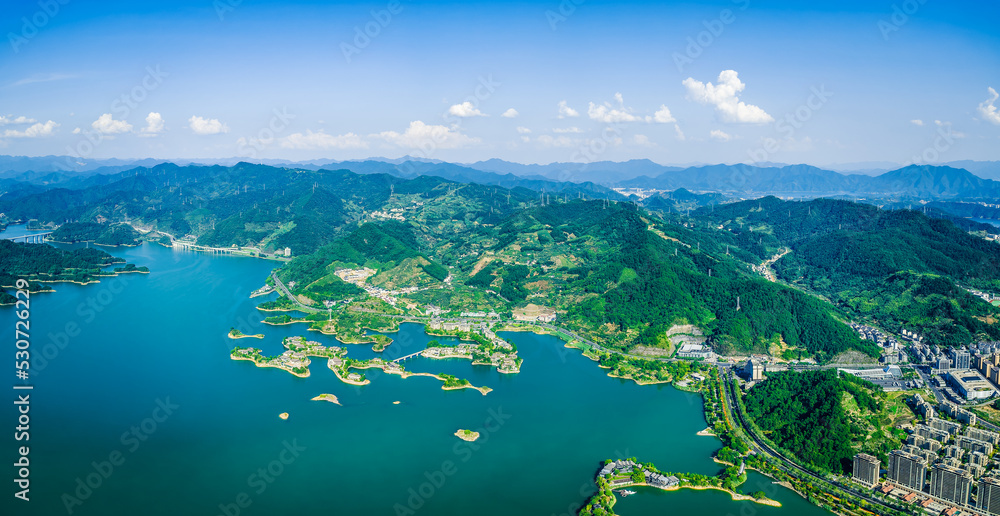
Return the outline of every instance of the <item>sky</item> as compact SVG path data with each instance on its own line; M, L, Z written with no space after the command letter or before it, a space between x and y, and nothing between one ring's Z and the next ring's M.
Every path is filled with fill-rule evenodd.
M524 163L649 159L662 164L783 162L822 165L862 162L933 163L960 160L1000 160L1000 3L938 0L808 2L729 0L696 3L571 0L532 2L422 2L399 0L366 3L235 0L116 1L52 0L6 2L0 41L0 155L71 155L78 159L139 158L353 159L408 156L465 163L495 158Z

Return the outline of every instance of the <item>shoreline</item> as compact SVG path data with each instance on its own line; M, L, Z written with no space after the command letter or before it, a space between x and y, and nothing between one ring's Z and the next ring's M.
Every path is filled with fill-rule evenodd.
M306 378L310 376L310 372L307 363L305 373L298 373L285 367L264 362L258 362L252 358L235 356L230 355L231 360L251 361L256 367L263 368L274 368L288 372L299 378Z

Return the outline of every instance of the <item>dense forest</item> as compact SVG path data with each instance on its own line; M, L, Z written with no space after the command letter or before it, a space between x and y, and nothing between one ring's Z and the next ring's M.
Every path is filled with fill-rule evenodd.
M46 244L15 243L9 240L0 239L0 287L10 288L14 286L18 277L28 279L32 290L40 289L39 281L71 281L86 282L95 280L103 267L124 263L123 259L114 257L103 251L91 248L76 249L71 251L56 248Z
M850 419L841 402L845 393L850 393L861 408L869 412L878 412L880 401L856 382L838 378L838 374L835 370L806 371L768 374L768 380L753 387L745 397L746 412L764 432L769 439L802 460L829 471L840 473L850 472L852 458L855 452L852 446L855 438L864 434Z
M756 236L759 248L746 248L762 259L782 248L793 251L773 264L778 277L791 284L824 296L856 317L865 318L895 331L903 328L919 331L930 343L949 346L965 344L976 338L994 340L1000 339L1000 329L983 321L1000 316L998 309L967 293L961 286L1000 292L1000 245L968 233L993 228L970 221L936 218L912 210L883 210L871 205L822 199L808 202L782 201L771 197L700 210L697 215L724 226L731 234Z
M93 242L98 245L117 246L121 245L128 246L138 245L141 234L130 226L126 224L105 224L93 222L70 222L62 225L52 233L50 238L55 241L68 243L87 242Z

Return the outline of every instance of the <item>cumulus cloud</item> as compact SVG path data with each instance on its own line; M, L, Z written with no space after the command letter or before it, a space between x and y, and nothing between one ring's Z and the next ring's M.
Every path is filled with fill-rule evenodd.
M221 122L217 119L208 119L197 116L193 116L188 120L190 129L196 134L203 135L211 135L223 133L228 133L229 129L227 125Z
M367 148L368 144L363 140L361 136L351 132L340 135L330 135L321 130L316 132L307 129L307 133L294 133L280 139L280 145L282 148L295 149L350 149Z
M519 134L530 134L532 131L528 128L519 126L516 129Z
M591 102L588 109L588 115L591 119L606 123L616 123L642 121L642 118L633 114L631 109L624 106L624 102L621 93L616 93L615 98L618 106L613 105L608 102L598 105Z
M967 137L963 132L955 131L952 127L952 122L936 120L934 122L936 126L947 132L950 137L961 139Z
M924 124L924 122L922 120L918 119L914 119L909 122L912 124L918 126L923 126Z
M513 108L510 108L500 115L500 116L506 118L516 118L519 114L517 110Z
M669 109L666 105L661 105L660 109L654 113L653 120L658 123L669 123L676 122L676 119L672 115Z
M51 136L54 132L55 128L59 127L60 124L50 120L44 123L36 123L22 131L10 129L6 130L2 135L3 138L31 138Z
M23 124L32 124L37 122L37 120L23 116L19 116L15 118L6 117L0 114L0 126L6 125Z
M147 124L140 132L140 136L149 137L155 136L162 132L164 128L164 121L160 113L154 112L150 112L145 119Z
M567 101L563 100L558 103L558 118L577 117L579 116L579 112L567 106Z
M731 135L730 135L723 131L719 130L712 130L710 133L710 137L718 141L724 142L728 142L732 139Z
M994 124L1000 125L1000 112L995 104L1000 95L994 88L988 87L989 98L978 105L978 111L984 119Z
M680 141L684 141L686 140L686 136L679 126L680 125L675 125L675 131L676 139Z
M102 115L90 125L98 132L105 135L112 135L130 132L134 126L123 120L114 120L110 112Z
M641 134L637 134L632 137L632 141L635 145L649 147L653 147L656 145L651 142L648 136Z
M553 132L558 134L577 133L582 133L582 130L574 126L575 127L561 128L556 128L552 129Z
M464 118L471 117L483 117L488 116L483 113L469 101L465 101L465 102L451 106L448 111L451 115Z
M739 100L738 96L747 86L739 80L737 72L733 70L724 70L719 75L717 84L704 83L690 77L681 82L686 88L689 99L700 103L714 106L723 121L733 123L762 123L774 121L773 117L758 106L747 104Z
M415 148L428 148L453 149L480 142L479 138L470 137L443 125L428 125L421 121L412 121L404 133L400 133L393 131L384 131L373 136L402 147Z

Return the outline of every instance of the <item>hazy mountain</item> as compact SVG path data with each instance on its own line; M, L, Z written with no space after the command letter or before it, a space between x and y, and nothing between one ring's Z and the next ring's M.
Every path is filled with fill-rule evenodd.
M492 159L469 164L468 166L479 170L504 174L512 174L524 177L539 177L559 181L582 182L592 182L608 185L647 175L658 175L665 172L683 170L683 167L667 166L661 165L646 159L639 159L622 162L601 161L588 163L558 162L545 165L537 164L526 165L497 159Z

